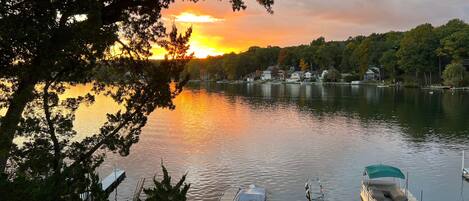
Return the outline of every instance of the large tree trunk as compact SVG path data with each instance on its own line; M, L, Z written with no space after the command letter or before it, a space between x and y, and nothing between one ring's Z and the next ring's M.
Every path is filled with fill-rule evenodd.
M14 93L11 100L6 113L4 117L1 122L0 129L0 174L6 171L5 170L15 133L17 129L18 124L20 120L24 109L27 103L32 99L33 93L34 88L37 82L37 79L31 78L25 78L20 81L18 88Z

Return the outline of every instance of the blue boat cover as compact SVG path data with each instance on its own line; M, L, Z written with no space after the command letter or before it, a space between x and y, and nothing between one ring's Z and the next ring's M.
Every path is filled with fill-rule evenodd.
M369 175L367 176L371 179L386 177L389 177L405 179L405 175L403 174L401 170L395 167L386 165L378 164L380 165L375 165L367 166L365 169L365 173L363 174Z

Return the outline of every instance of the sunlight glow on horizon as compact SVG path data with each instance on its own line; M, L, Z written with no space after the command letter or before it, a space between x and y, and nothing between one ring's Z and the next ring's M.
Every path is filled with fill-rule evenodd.
M177 15L173 15L175 18L174 22L178 28L181 32L190 27L194 28L189 42L190 48L188 54L194 53L194 58L206 58L209 56L217 56L233 52L240 52L242 49L238 47L230 47L224 44L224 36L215 35L204 33L203 30L204 26L208 24L213 24L210 26L224 26L225 20L211 16L212 15L196 14L188 11L184 11ZM166 52L164 49L158 46L154 46L152 50L153 56L149 57L152 59L163 59Z

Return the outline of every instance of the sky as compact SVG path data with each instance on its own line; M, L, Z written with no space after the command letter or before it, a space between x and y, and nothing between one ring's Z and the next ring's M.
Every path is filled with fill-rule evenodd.
M174 21L179 29L183 30L190 26L193 27L190 52L194 52L195 57L202 58L212 55L220 55L225 53L246 51L250 46L264 46L272 45L284 47L310 43L314 39L322 36L329 40L346 40L349 36L366 35L391 31L402 31L410 29L420 24L429 23L438 26L456 17L469 23L469 0L276 0L273 7L274 13L270 14L254 0L246 0L247 10L234 13L228 0L202 0L197 3L177 0L169 9L163 11L163 20L169 28ZM162 58L165 51L155 45L153 49L154 58Z

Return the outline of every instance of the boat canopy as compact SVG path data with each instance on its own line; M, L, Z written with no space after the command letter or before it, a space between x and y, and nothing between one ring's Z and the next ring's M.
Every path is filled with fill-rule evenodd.
M375 165L367 166L365 169L364 175L369 175L367 176L371 179L386 177L389 177L405 179L405 176L400 169L397 168L392 166L385 165L379 164L381 165Z

